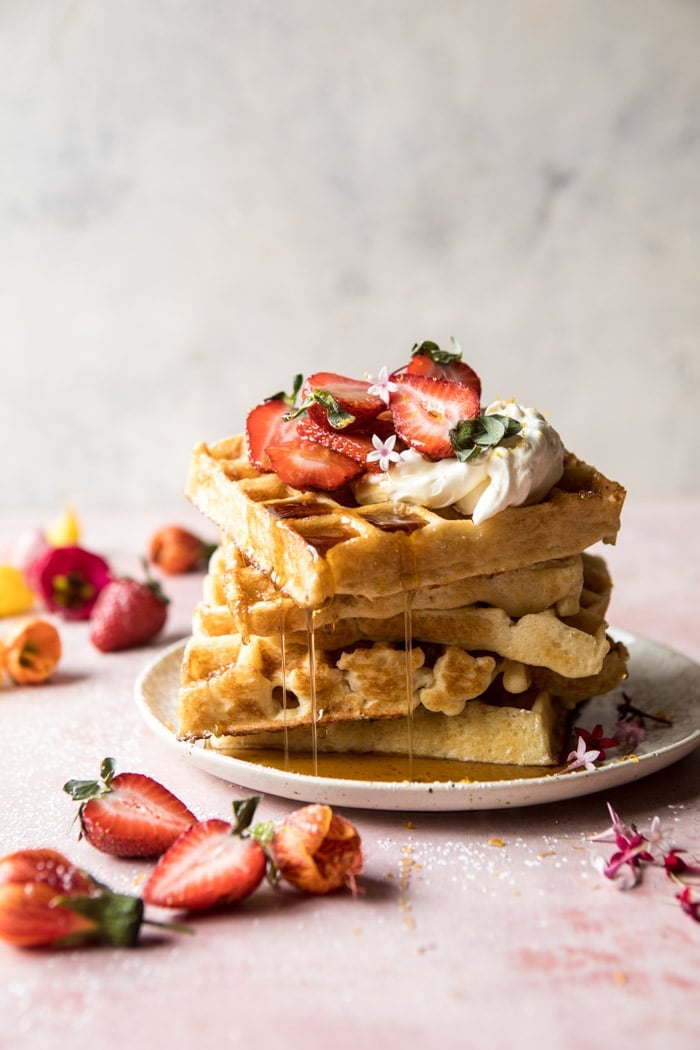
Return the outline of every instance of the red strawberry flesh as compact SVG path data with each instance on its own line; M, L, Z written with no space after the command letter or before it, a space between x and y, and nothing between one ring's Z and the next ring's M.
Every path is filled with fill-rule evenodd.
M244 838L232 833L232 824L218 819L211 819L196 824L183 834L161 858L144 889L143 896L146 902L154 905L194 911L207 909L241 900L254 891L263 879L266 869L266 856L259 842L252 838Z
M317 443L300 439L267 449L272 468L284 483L296 488L329 491L340 489L362 472L362 465L356 460Z
M392 378L403 374L423 376L429 378L443 379L461 383L472 388L480 400L481 394L481 382L479 377L472 367L465 362L456 360L443 364L434 361L429 355L421 353L415 353L411 360L404 368L397 371Z
M292 440L296 437L296 420L284 420L284 415L290 412L290 406L286 401L279 399L272 399L256 406L248 415L246 422L246 446L250 463L261 471L271 471L271 467L267 451L269 445L277 445Z
M180 800L158 782L141 773L122 773L112 779L109 791L97 798L89 799L81 809L81 822L85 838L96 848L105 853L125 857L153 857L162 855L184 831L196 822L196 818Z
M379 397L368 393L371 382L343 376L329 372L317 372L308 377L302 388L302 404L311 396L314 390L324 391L333 397L342 411L354 416L354 421L349 424L348 429L360 429L365 427L386 408L384 401ZM313 403L308 409L309 416L320 425L328 425L328 413L320 403Z
M379 463L372 461L367 464L367 455L375 449L370 435L365 433L353 433L343 430L336 430L327 426L318 425L310 416L299 420L298 425L299 434L307 441L316 443L340 453L354 460L361 465L365 471L379 471Z
M451 381L406 374L396 376L398 389L391 394L391 410L396 432L406 443L428 458L435 460L447 458L453 455L450 432L461 420L472 417L479 412L479 397L470 387Z

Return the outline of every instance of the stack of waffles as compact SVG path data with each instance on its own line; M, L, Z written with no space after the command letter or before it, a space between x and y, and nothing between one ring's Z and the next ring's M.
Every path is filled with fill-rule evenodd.
M402 754L476 762L555 766L561 762L573 710L586 699L612 689L625 677L627 653L607 633L606 613L612 585L603 560L587 550L599 541L615 542L625 490L567 452L562 477L543 499L531 505L509 507L480 524L450 508L438 511L395 501L359 506L332 493L292 487L273 472L252 467L243 435L194 449L185 493L220 530L220 546L212 558L182 662L177 731L182 740L210 739L228 748L287 748L291 750Z

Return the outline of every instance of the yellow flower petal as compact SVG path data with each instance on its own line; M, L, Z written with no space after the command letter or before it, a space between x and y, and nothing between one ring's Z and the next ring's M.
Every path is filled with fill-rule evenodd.
M17 615L26 612L32 608L35 600L34 595L26 580L25 576L18 568L8 565L0 565L0 617Z
M53 547L73 546L79 543L81 535L81 528L79 520L74 510L68 506L59 517L46 528L46 540Z

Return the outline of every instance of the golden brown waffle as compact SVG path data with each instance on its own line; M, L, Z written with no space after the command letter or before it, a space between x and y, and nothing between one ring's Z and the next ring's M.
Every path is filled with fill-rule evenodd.
M307 646L289 645L282 648L277 639L252 637L246 644L236 635L189 641L183 661L178 716L178 734L182 739L284 728L333 721L401 717L407 714L407 664L405 650L378 643L336 655L322 652L316 653L314 682L311 678ZM425 666L425 654L418 646L411 649L412 708L423 702L428 706L460 710L466 701L483 693L496 675L497 662L493 656L473 656L458 649L442 647L432 667Z
M599 541L615 542L625 489L567 452L563 477L541 504L507 509L477 527L470 518L405 504L385 503L367 507L345 506L327 494L303 492L285 485L274 473L259 473L248 463L243 436L238 435L212 445L200 444L193 452L185 494L239 548L246 559L260 569L300 606L316 608L337 594L360 595L370 599L487 574L503 572L578 553Z
M184 739L287 729L316 723L402 717L407 713L407 662L404 648L378 642L336 653L320 650L315 655L315 680L312 687L307 646L288 645L283 648L275 639L254 637L244 644L238 635L191 640L184 653L178 709L178 735ZM532 685L557 694L564 706L571 706L588 697L613 689L625 677L626 655L623 646L613 645L601 662L598 673L570 679L548 669L509 660L492 653L470 653L456 646L414 646L411 650L411 705L451 715L461 712L466 704L482 694L498 676L509 696L523 693Z
M467 762L509 764L520 766L554 766L561 761L568 722L568 713L555 698L543 691L520 706L513 702L507 706L495 705L476 700L469 702L458 716L448 716L419 709L413 715L410 730L411 753L414 757L441 758ZM409 731L405 718L386 721L337 723L321 726L315 735L315 744L319 752L405 755L408 749ZM265 733L242 737L224 737L211 742L214 748L244 759L249 749L262 750L288 748L290 753L311 753L314 744L310 728L291 729L288 734Z
M318 614L308 614L309 631L246 636L230 629L231 615L225 607L220 615L227 631L219 631L215 611L207 616L204 602L195 612L195 632L187 646L183 662L178 731L182 737L249 733L323 723L399 717L406 714L408 700L405 642L407 626L411 633L411 705L453 716L462 711L466 703L481 695L498 678L507 694L525 693L531 687L557 695L565 707L615 687L627 672L625 647L609 644L604 617L610 594L610 579L602 558L583 555L579 607L576 616L561 618L553 608L512 619L500 608L476 605L444 610L413 610L410 614L382 619L350 617L319 628L314 624ZM215 557L205 583L205 597L221 600L221 556ZM315 691L311 683L309 641L313 637L315 656ZM256 573L256 587L268 599L270 585Z
M581 592L584 585L583 559L579 554L504 573L470 577L447 585L421 588L408 594L408 605L413 610L426 611L452 609L477 604L484 604L501 609L511 618L553 607L561 615L574 615L579 609ZM210 634L239 633L244 636L278 634L283 626L286 631L301 631L307 628L307 611L282 594L262 572L246 562L233 544L224 542L211 559L203 590L204 599L195 613L200 632ZM315 612L314 622L317 627L328 626L349 618L377 620L402 615L407 607L407 594L401 593L373 600L354 595L337 595Z

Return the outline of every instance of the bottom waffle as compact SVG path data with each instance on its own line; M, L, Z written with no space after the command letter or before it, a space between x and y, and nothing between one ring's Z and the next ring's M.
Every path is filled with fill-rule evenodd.
M285 734L263 733L241 737L229 736L211 741L213 747L244 758L249 751L286 749L289 753L310 754L315 747L318 752L387 755L407 755L409 747L413 757L520 766L553 766L561 763L572 711L557 698L545 691L531 692L517 703L511 698L508 704L471 700L460 714L451 716L419 709L414 712L409 726L406 718L383 721L355 721L318 726L314 741L310 727L294 729Z

